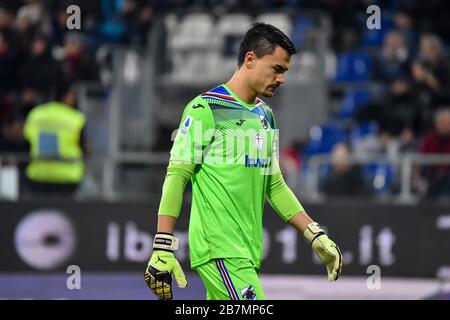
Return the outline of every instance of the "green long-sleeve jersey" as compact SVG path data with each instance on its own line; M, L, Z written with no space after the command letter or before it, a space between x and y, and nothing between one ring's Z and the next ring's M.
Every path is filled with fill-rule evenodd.
M221 85L193 99L185 108L173 146L159 210L160 215L179 216L183 191L187 182L192 181L192 202L189 229L190 266L194 268L212 259L219 258L248 258L259 269L262 257L262 219L266 197L279 215L287 221L297 212L303 211L302 206L283 180L276 158L276 148L277 130L272 110L260 99L250 106L241 100L225 85Z

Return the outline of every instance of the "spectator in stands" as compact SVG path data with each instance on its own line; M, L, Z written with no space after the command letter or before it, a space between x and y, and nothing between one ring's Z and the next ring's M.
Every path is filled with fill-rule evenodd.
M415 52L416 48L416 32L414 29L414 21L410 13L406 10L401 10L393 14L393 20L395 29L401 34L406 43L408 49L410 53Z
M13 53L11 48L11 44L10 40L5 32L0 32L0 95L6 94L6 93L15 88L16 81L17 66L16 59Z
M393 138L397 138L406 130L408 135L410 130L414 137L421 135L426 128L421 118L421 106L417 101L417 95L414 91L414 85L410 77L404 75L393 79L382 94L378 95L378 98L372 102L360 108L355 115L355 119L358 123L372 121L377 122L380 133L385 133Z
M0 94L0 120L14 113L16 106L13 100L10 96Z
M26 59L30 50L30 45L37 34L49 35L50 27L48 17L42 1L29 0L25 1L22 1L23 4L17 11L14 23L15 32L15 36L17 43L18 57L22 60Z
M401 154L410 153L416 153L419 148L417 136L415 135L413 130L409 127L404 127L402 131L398 137L399 151Z
M64 1L56 8L50 18L51 34L51 42L55 45L59 46L63 46L65 34L69 31L67 28L67 20L69 16L67 12L67 8L70 4Z
M388 89L389 90L385 98L377 108L376 113L378 113L376 120L379 123L380 131L384 131L393 137L397 137L407 128L412 129L415 135L421 134L424 129L421 123L420 116L420 106L417 102L416 94L413 90L413 85L410 79L406 76L393 79Z
M423 138L420 149L423 154L443 154L450 155L450 107L439 109L435 114L434 129L430 130ZM423 169L423 173L429 184L427 192L427 196L430 197L450 196L450 165L438 165L434 166L425 166Z
M84 176L84 168L83 151L80 142L82 134L82 130L85 125L85 118L83 114L75 109L76 99L76 93L72 87L64 93L62 102L49 102L35 107L27 117L24 128L24 134L31 147L31 161L26 171L29 182L31 194L52 194L73 195Z
M23 119L25 119L31 110L36 106L45 101L48 101L48 99L44 99L43 94L36 90L37 89L29 88L24 88L19 94L18 100L17 111Z
M78 33L68 33L65 38L65 43L64 48L65 54L65 58L63 62L63 69L70 84L82 80L89 80L91 81L98 80L99 76L98 66L97 65L85 46L82 34Z
M61 65L52 57L47 37L41 34L37 34L31 44L31 50L30 55L21 69L20 76L20 81L23 88L29 88L40 92L48 99L56 97L58 90L63 82L63 75Z
M1 125L0 140L0 152L13 153L24 153L28 152L28 145L23 136L23 132L22 131L23 127L23 123L22 119L19 115L11 114L6 117L2 119Z
M439 1L426 1L420 2L421 4L428 5L432 8L429 11L430 15L426 19L422 19L423 15L423 11L422 9L418 16L417 15L419 21L427 26L429 30L431 30L437 34L442 39L444 43L449 44L450 42L450 20L448 14L450 11L450 3L447 1L441 0Z
M411 69L415 84L414 90L418 93L418 100L421 105L421 118L426 120L426 126L431 127L432 124L433 106L450 104L450 66L448 62L445 58L441 42L437 36L430 34L420 37L420 53L418 57L414 62Z
M338 143L333 148L331 153L332 161L332 169L325 178L322 184L322 191L328 196L343 196L364 195L368 195L368 190L363 173L360 166L352 164L349 161L350 151L349 146L343 143Z
M378 58L375 78L378 80L389 82L397 78L407 76L409 75L410 53L406 42L402 34L397 31L391 31L385 36L379 57Z
M42 1L30 0L22 1L23 5L18 9L17 14L17 19L21 19L24 18L30 25L33 29L37 31L41 28L45 27L44 25L46 21L46 15L44 7Z
M14 17L13 8L9 7L6 3L2 3L1 5L0 3L0 31L5 32L9 35L13 32L14 21Z
M145 0L128 0L125 4L123 10L124 19L127 25L126 38L126 43L134 43L142 45L146 43L147 34L150 29L152 24L155 17L155 6L151 3Z

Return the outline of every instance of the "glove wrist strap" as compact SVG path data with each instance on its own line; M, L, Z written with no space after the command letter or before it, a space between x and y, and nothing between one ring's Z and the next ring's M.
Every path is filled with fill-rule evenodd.
M172 252L178 249L178 239L171 234L167 233L157 233L154 238L153 245L153 249L163 250Z
M321 235L325 234L325 232L320 226L317 222L313 222L309 224L303 234L310 244L312 244L315 239Z

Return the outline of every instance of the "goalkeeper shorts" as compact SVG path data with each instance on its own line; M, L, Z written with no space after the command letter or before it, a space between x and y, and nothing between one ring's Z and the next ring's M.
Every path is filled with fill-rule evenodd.
M205 287L207 292L206 299L209 300L265 300L266 298L256 269L250 260L241 258L227 258L223 259L213 259L204 264L194 268L199 274Z

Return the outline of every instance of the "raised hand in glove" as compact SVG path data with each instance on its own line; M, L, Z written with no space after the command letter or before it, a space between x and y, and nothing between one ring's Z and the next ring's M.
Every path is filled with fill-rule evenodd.
M309 224L304 232L304 236L309 242L312 246L313 251L318 255L322 262L326 266L328 275L328 280L332 282L332 281L336 281L342 272L343 266L343 258L340 250L336 244L331 240L327 236L324 231L315 221Z
M144 279L148 286L157 297L162 300L169 300L173 298L172 287L172 274L173 274L177 283L178 287L183 288L187 286L187 281L183 271L178 261L172 252L178 248L178 240L173 235L164 233L157 233L155 236L153 246L153 253L149 261L144 275Z

